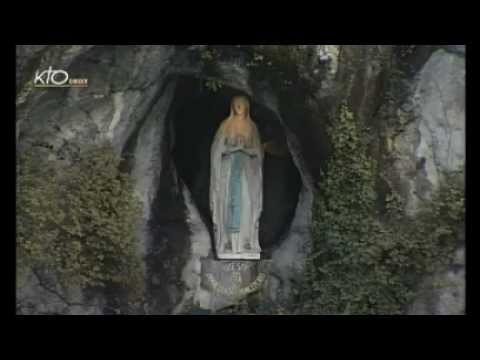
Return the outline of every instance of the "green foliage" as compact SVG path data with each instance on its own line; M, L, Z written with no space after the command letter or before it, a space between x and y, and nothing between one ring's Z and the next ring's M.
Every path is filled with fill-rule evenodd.
M207 63L210 62L214 62L214 61L219 59L221 55L221 54L219 50L211 46L208 45L200 51L200 55L201 59L202 60Z
M205 83L205 87L211 91L216 92L223 87L223 85L221 81L214 79L207 79Z
M302 46L294 45L255 45L245 46L241 45L233 46L222 46L206 45L200 52L200 58L205 66L204 71L213 77L216 75L216 63L227 58L236 59L240 58L245 59L245 64L250 70L255 78L269 81L273 87L281 91L289 90L300 85L305 85L303 80L300 75L301 69L309 60L309 54ZM213 91L217 91L220 87L221 83L210 78L205 84L207 88Z
M265 78L271 83L273 87L281 91L287 91L293 86L305 85L305 80L301 75L301 69L309 62L309 54L302 46L294 45L256 45L250 51L250 59L247 63L247 67L251 68L252 73L258 78Z
M419 45L399 45L398 47L399 55L403 58L409 57L411 55L417 50L418 46Z
M305 313L338 314L401 314L412 299L420 277L433 272L450 261L457 237L457 232L464 219L463 193L461 185L450 181L437 192L431 201L413 220L404 216L400 199L395 193L387 197L388 217L382 223L375 207L376 196L375 185L377 166L374 160L367 155L366 133L355 120L353 114L343 104L338 120L328 131L332 141L333 149L327 172L323 177L314 203L313 248L298 300L297 311Z
M20 157L17 166L17 265L20 274L26 269L45 269L55 274L61 285L102 286L109 284L121 285L131 290L132 294L141 295L142 277L140 262L136 247L135 231L140 212L140 203L134 195L133 183L129 176L118 171L118 166L120 159L116 158L110 146L106 145L85 151L76 163L61 169L57 168L50 162L40 159L32 152Z

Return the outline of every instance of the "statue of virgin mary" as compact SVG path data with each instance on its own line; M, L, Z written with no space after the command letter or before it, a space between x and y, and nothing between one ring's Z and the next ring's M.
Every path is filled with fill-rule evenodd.
M262 210L262 171L263 151L257 127L250 117L249 102L245 96L237 96L232 99L230 116L222 122L215 136L211 149L210 205L214 228L214 238L216 254L219 259L235 259L256 260L260 259L260 247L258 238L260 217Z

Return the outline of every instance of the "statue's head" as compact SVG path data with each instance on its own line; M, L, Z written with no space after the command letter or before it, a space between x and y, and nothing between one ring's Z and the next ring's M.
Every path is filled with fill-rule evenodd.
M249 101L247 97L243 96L235 96L232 100L231 105L231 109L232 115L245 116L249 116Z
M240 138L247 146L251 146L256 135L255 126L249 114L249 99L245 96L234 96L231 102L231 112L229 117L224 122L222 128L226 137L226 139L229 143L236 144Z

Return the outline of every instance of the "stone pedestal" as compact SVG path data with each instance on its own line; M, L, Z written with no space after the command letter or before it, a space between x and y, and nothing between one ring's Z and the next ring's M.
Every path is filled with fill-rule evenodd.
M202 308L217 311L223 308L237 304L241 300L254 293L263 291L266 285L268 278L268 273L271 261L267 260L254 261L242 260L233 261L225 260L203 259L202 264L201 287L208 295L203 298L203 303L199 304Z

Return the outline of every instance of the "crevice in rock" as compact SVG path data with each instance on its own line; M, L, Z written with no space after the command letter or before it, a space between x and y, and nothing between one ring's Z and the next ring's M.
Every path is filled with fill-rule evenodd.
M190 230L186 221L186 207L181 190L182 184L178 184L178 189L175 180L175 168L171 161L167 160L163 169L157 194L152 206L152 211L149 226L152 239L146 259L147 269L147 285L150 308L156 313L165 313L170 312L179 299L174 299L170 296L182 288L181 279L181 273L188 254L189 246Z
M131 172L133 165L133 155L137 144L139 133L152 110L163 95L168 86L173 79L167 76L164 80L162 86L158 90L157 94L153 99L146 110L144 118L139 122L133 130L131 134L125 144L122 150L122 160L121 167L122 171L129 173ZM160 142L163 139L159 139Z

